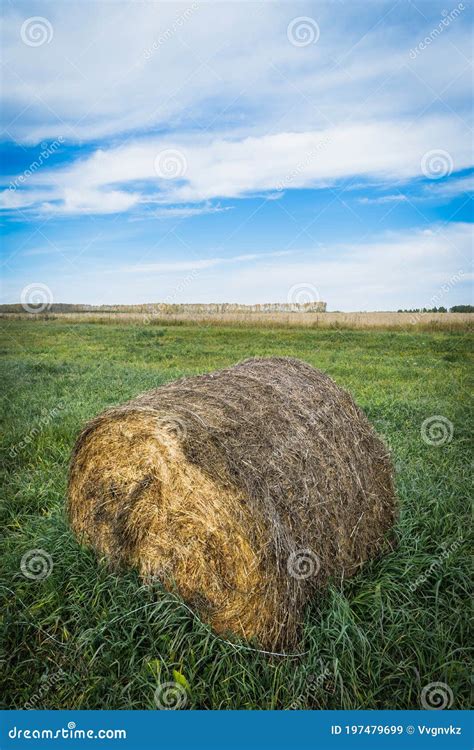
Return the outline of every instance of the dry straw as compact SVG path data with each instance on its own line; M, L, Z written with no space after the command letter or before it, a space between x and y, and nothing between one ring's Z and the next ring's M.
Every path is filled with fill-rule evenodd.
M233 634L251 639L263 648L284 649L295 643L307 601L332 578L341 579L355 573L365 561L387 549L387 532L395 522L396 506L389 453L351 397L323 373L294 358L250 359L229 369L180 380L148 392L119 407L109 409L87 424L79 437L73 454L69 484L69 518L76 535L113 561L136 567L146 581L159 578L167 589L174 591L222 636Z

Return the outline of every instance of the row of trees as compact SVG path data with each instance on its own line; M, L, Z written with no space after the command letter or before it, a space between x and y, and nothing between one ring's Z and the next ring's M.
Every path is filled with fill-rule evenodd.
M248 313L303 312L326 312L326 302L317 300L308 302L300 302L273 303L249 305L233 303L197 304L191 303L157 303L130 305L95 305L56 303L50 302L43 304L29 303L27 311L34 312L36 308L41 312L62 313L78 312L83 313L107 313L112 312L127 313L199 314ZM2 304L0 308L0 312L11 313L21 313L26 311L24 306L20 304Z
M426 308L400 309L396 312L417 313L444 313L449 312L447 308L443 306L439 306L441 307ZM457 305L450 308L449 311L450 312L470 313L474 312L474 306L470 305Z

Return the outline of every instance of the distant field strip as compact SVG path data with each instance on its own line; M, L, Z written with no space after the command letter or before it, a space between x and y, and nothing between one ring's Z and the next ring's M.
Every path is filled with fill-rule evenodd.
M0 314L0 318L22 320L60 320L75 323L118 323L170 325L175 324L217 325L272 327L367 329L406 330L466 330L473 327L474 315L467 313L428 313L364 312L345 313L341 312L314 313L310 312L274 312L260 313L256 312L242 313L215 312L208 314L189 313L167 314L159 312L144 313L140 312L113 312L29 313L5 312Z

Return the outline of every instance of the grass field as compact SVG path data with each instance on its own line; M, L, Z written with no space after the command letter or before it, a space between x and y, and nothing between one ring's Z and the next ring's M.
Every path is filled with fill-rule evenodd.
M0 692L7 707L153 709L164 682L180 683L185 708L228 709L337 708L420 708L423 687L442 681L447 702L454 708L469 707L470 671L468 652L468 540L470 476L468 392L469 338L465 332L405 332L276 328L272 329L143 325L2 321L3 420L7 427L2 438L4 497L1 508L2 550L1 627L4 653ZM361 574L339 586L337 582L308 610L299 657L270 657L217 639L176 600L156 587L142 587L134 571L112 572L88 550L79 546L70 532L63 512L69 454L82 423L100 410L174 378L218 368L255 355L292 355L322 369L351 392L390 447L396 467L401 510L397 528L398 545L390 555L366 565ZM453 437L437 445L422 438L422 422L439 415L453 424ZM24 555L34 549L42 550L45 577L28 577Z

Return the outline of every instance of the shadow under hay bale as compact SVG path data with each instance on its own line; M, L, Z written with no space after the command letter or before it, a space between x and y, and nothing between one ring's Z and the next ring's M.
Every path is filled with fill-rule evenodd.
M333 577L340 579L354 574L364 561L387 549L386 533L393 524L397 512L389 453L349 394L337 386L327 375L298 360L282 358L250 359L228 369L196 377L185 378L146 393L119 407L107 410L87 424L77 440L70 467L68 508L71 525L77 536L114 561L136 567L145 581L159 578L168 589L175 591L220 635L234 634L256 640L263 648L284 649L294 645L307 601Z

